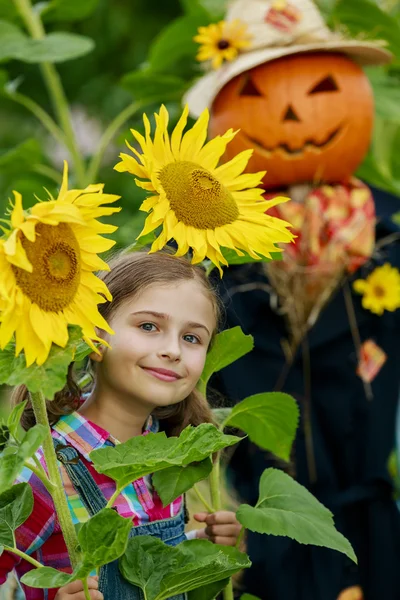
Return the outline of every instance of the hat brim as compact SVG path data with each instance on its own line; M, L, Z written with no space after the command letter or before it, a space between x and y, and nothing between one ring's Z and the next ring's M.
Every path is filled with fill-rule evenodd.
M188 104L190 113L193 117L198 117L205 108L210 108L217 94L230 80L244 72L257 66L288 55L319 51L333 52L338 51L347 55L362 66L382 65L391 61L393 55L387 50L369 42L353 41L328 41L316 43L265 48L244 53L232 62L226 63L220 69L209 73L197 81L189 90L184 97L184 102Z

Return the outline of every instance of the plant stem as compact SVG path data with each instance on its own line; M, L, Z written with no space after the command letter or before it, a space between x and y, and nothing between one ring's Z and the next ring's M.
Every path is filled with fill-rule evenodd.
M43 442L43 449L50 481L54 487L51 492L57 515L68 551L71 564L73 568L77 565L79 558L78 549L78 542L74 526L72 520L57 461L47 414L45 398L41 390L35 393L30 393L32 406L37 423L45 426L47 430L45 438Z
M197 484L196 483L193 487L194 490L199 499L202 503L208 512L212 513L216 511L215 510L213 506L209 504L207 500L205 499L203 495L200 491Z
M75 135L72 127L68 103L59 75L53 64L48 62L43 62L40 66L41 72L49 93L57 117L65 136L67 146L74 163L77 182L79 186L83 187L85 180L85 165L78 147L76 141ZM32 8L31 0L13 0L16 7L19 12L26 27L33 39L39 40L45 38L45 31L39 15Z
M33 463L27 460L26 460L24 464L28 468L38 477L45 487L50 494L51 494L54 489L53 485L48 478L45 472L40 469L38 469L36 465L32 464Z
M39 105L28 97L18 92L7 93L7 98L8 98L23 106L33 114L41 123L46 130L61 144L67 146L67 141L63 132L49 114Z
M25 553L14 547L11 547L4 545L4 550L5 550L16 555L25 560L37 568L40 568L44 566L29 555Z
M47 165L41 164L36 164L31 167L33 171L50 179L56 183L58 187L61 185L62 179L59 172L51 167Z
M119 488L117 487L114 493L111 497L109 501L107 503L106 508L112 508L113 505L116 499L119 495L121 492L121 488Z
M85 596L85 600L90 600L90 593L89 591L87 579L83 580L82 580Z
M87 184L91 183L95 183L104 153L108 145L112 140L118 131L131 116L140 108L148 103L132 102L120 113L119 113L109 125L103 134L101 138L96 152L91 159L87 172Z
M244 535L245 533L245 528L243 525L240 531L236 544L236 548L239 549L241 543Z
M215 458L212 471L209 478L212 504L216 512L222 509L221 491L220 468L221 453L219 451ZM232 580L230 577L229 582L223 591L223 600L233 600L233 587Z

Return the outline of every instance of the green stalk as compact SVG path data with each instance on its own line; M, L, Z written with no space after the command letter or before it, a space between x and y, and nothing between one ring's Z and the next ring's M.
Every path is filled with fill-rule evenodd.
M40 105L28 97L18 92L7 93L7 98L8 98L23 106L33 114L40 122L43 126L57 141L63 145L67 146L67 141L62 130L58 126L56 122L52 118Z
M6 545L4 545L4 550L6 551L14 554L25 560L37 568L40 568L44 566L29 555L21 551L15 547L10 547Z
M220 468L221 453L219 451L215 458L212 471L209 478L212 504L216 512L222 509L221 491ZM229 582L223 591L223 600L234 600L232 579L230 577Z
M43 62L40 66L41 72L46 85L56 114L60 125L64 133L68 149L74 163L77 183L80 187L84 187L85 177L85 165L77 144L71 122L68 102L58 73L53 64L48 62ZM39 15L32 8L31 0L13 0L16 7L19 12L26 27L33 39L39 40L45 38L45 31Z
M50 494L52 494L52 491L55 489L53 485L48 478L44 471L45 470L40 469L34 464L28 460L24 461L24 465L28 468L38 477L45 487Z
M90 600L90 593L89 591L87 579L83 580L82 580L85 596L85 600Z
M45 438L43 442L43 450L49 476L50 483L54 486L51 492L52 497L63 535L68 551L71 564L74 569L77 564L79 559L78 546L78 542L74 526L72 520L57 461L47 414L46 405L46 400L41 390L35 393L30 393L32 407L34 412L37 423L45 426L47 430Z
M211 513L215 512L214 507L208 503L208 502L200 491L197 484L193 485L193 489L196 494L198 498L202 503L208 512Z
M103 134L98 145L97 151L93 156L90 162L87 173L87 184L91 183L95 183L104 153L109 143L111 142L118 131L135 112L147 103L133 102L126 107L121 113L119 113L109 125Z

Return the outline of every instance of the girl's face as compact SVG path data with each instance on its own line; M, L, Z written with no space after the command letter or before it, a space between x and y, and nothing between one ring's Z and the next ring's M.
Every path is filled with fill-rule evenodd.
M115 333L107 339L113 348L104 350L97 372L97 384L99 392L136 402L151 412L155 407L171 405L184 400L195 387L202 373L210 340L216 325L213 306L200 284L193 280L186 280L167 286L153 285L144 290L140 295L131 300L127 300L115 311L109 323Z

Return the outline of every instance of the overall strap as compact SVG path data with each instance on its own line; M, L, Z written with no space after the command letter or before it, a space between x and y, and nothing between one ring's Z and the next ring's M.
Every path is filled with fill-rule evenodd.
M79 453L74 447L64 444L53 438L53 442L57 458L63 465L75 489L79 495L83 503L88 511L92 516L97 513L102 509L106 507L107 503L106 499L87 468L81 459Z

